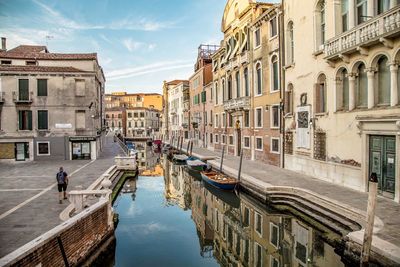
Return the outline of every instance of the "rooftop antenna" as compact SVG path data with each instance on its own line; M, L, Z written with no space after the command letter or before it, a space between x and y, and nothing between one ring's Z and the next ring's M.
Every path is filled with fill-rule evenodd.
M55 38L53 36L47 35L46 35L45 39L46 37L46 48L48 46L48 42L49 40Z

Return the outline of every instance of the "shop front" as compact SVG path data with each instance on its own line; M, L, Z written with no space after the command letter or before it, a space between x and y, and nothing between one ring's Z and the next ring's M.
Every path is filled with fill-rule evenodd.
M88 160L92 159L92 150L95 149L92 144L96 142L96 138L94 137L70 137L69 140L71 144L71 151L72 155L71 159L74 160Z

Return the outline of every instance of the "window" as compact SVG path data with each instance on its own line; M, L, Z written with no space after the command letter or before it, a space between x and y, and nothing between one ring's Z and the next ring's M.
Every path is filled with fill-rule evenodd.
M140 118L144 118L145 117L144 112L140 112Z
M321 44L324 44L326 39L326 28L325 11L325 1L321 2L321 33Z
M222 144L226 144L226 135L222 135Z
M274 17L274 18L270 20L270 26L271 38L277 36L277 31L278 33L277 26L277 17Z
M255 265L253 266L258 267L262 267L262 249L261 245L256 242L255 242L254 259L254 263Z
M203 119L204 125L207 125L207 113L205 110L203 113Z
M228 114L228 127L232 128L233 126L233 116L230 114Z
M228 100L232 99L232 76L229 76L228 81Z
M213 122L213 113L211 109L210 111L210 124L214 123Z
M325 2L324 0L320 0L316 7L315 18L315 22L316 42L316 50L318 51L323 49L323 45L326 39L326 30L325 9Z
M219 135L217 134L215 134L215 142L217 145L219 141L218 138L219 140Z
M261 63L257 63L256 66L256 87L255 85L256 91L256 95L261 95L262 93L262 72Z
M279 128L280 124L280 112L279 105L272 105L271 108L271 128Z
M84 129L86 128L85 119L85 111L76 111L76 128L79 129Z
M383 13L389 9L390 7L390 1L396 1L394 0L377 0L377 15Z
M215 128L218 128L219 126L219 118L218 114L215 114Z
M270 91L278 91L279 89L279 71L278 62L278 58L277 56L273 56L271 60L272 67L271 69L271 73L272 87L271 85L272 90Z
M356 89L357 87L357 107L366 107L368 103L368 87L367 74L365 71L365 66L362 62L358 67L357 70L358 74L357 81Z
M271 256L270 260L271 258L270 266L273 267L279 267L279 260L274 257L271 255Z
M201 92L201 101L202 103L206 102L206 91L202 91L204 92Z
M391 82L390 73L387 57L383 56L378 61L377 76L378 82L377 80L378 100L378 105L386 105L390 104L390 80Z
M350 0L341 0L341 16L342 32L344 32L348 30L349 28L349 5L348 1ZM349 1L353 1L355 0L351 0Z
M248 68L245 68L244 73L244 82L245 92L245 96L249 96L249 77Z
M218 105L218 97L219 99L218 90L218 82L215 82L215 104Z
M200 80L200 77L196 77L193 81L193 89L195 89L199 87L200 83L199 78Z
M136 111L134 114L134 118L138 118L138 113Z
M234 144L234 140L233 135L230 135L229 138L229 145L233 145Z
M38 110L38 129L41 130L47 130L48 128L48 111L46 110Z
M258 48L261 44L261 41L260 28L259 28L255 30L254 33L254 48Z
M32 111L28 110L20 110L18 111L19 115L19 130L32 130Z
M122 114L118 114L118 118L122 118Z
M240 90L241 90L240 85L240 71L237 71L235 75L236 77L235 76L236 86L236 96L238 99L241 95Z
M37 82L37 95L40 96L47 96L47 79L38 79Z
M225 101L226 99L225 84L225 80L222 80L222 92L223 96L222 101Z
M341 98L341 101L338 101L339 107L337 108L348 110L349 106L349 82L348 73L346 69L341 70L339 73L338 81L340 82L338 88L339 89L341 89L341 93L340 90L336 93L340 94Z
M138 126L138 122L136 120L134 124L135 126L136 129Z
M279 138L271 138L271 152L275 153L279 153L280 152L279 145Z
M316 89L315 96L316 94L315 101L316 101L315 106L315 112L318 113L324 113L327 111L326 108L326 76L323 74L321 74L318 78L316 86L315 85Z
M244 147L246 148L250 148L250 137L244 137Z
M12 63L12 61L10 60L1 60L1 64L4 65L8 65Z
M250 113L247 109L245 112L244 110L244 127L248 127L246 128L250 127Z
M258 107L260 108L256 108L255 111L256 127L257 128L262 128L263 123L261 122L263 121L262 116L262 107Z
M37 142L37 155L40 156L46 155L50 155L50 143L48 142Z
M355 0L356 2L356 21L357 25L362 23L366 21L367 19L367 0Z
M256 150L262 150L263 148L263 146L262 137L256 137Z
M131 128L132 124L131 125L131 121L128 122L128 127Z
M222 123L221 127L226 127L226 113L222 113Z
M270 223L270 243L276 248L278 248L279 242L279 231L278 226L272 223Z
M36 62L37 61L26 61L26 65L37 65Z
M75 95L78 96L85 96L85 80L77 79L75 81Z
M213 90L211 86L210 88L210 100L214 99L213 98Z
M27 79L19 79L19 87L18 96L18 100L29 100L29 80Z
M285 93L285 114L292 114L293 112L293 85L290 83L288 86L287 91Z
M294 62L294 36L293 27L293 23L291 20L288 24L287 33L287 63L290 64Z
M211 132L209 135L210 144L214 143L213 142L213 135Z
M128 114L128 118L132 118L132 113L130 111Z

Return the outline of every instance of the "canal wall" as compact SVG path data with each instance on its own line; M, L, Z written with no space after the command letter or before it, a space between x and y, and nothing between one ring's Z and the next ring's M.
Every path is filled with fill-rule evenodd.
M0 261L0 266L64 266L66 260L70 266L78 265L97 247L108 237L113 234L114 229L112 224L109 224L109 200L100 200L100 201L58 226L49 231L4 257ZM63 255L65 252L65 259Z

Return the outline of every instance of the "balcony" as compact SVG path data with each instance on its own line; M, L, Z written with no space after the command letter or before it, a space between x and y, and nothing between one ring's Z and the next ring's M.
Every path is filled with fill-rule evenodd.
M5 100L5 92L0 92L0 104L3 104Z
M230 72L232 69L232 62L230 61L226 63L224 67L226 72Z
M230 111L245 110L249 110L250 108L250 97L241 97L239 98L233 99L225 101L224 102L223 107L224 105L224 110L229 112Z
M249 63L249 53L250 52L246 51L245 52L241 54L240 59L240 63L241 65L247 63Z
M188 128L189 126L189 124L187 123L182 123L181 127L182 126L184 128Z
M29 104L33 102L33 92L29 92L26 94L22 94L20 95L18 91L14 91L13 94L13 100L15 104Z
M384 13L369 20L340 35L326 41L324 45L325 49L325 59L334 61L341 58L342 59L347 55L357 52L364 54L368 53L368 47L380 43L388 47L392 47L393 45L390 39L400 34L399 32L400 22L400 5Z

